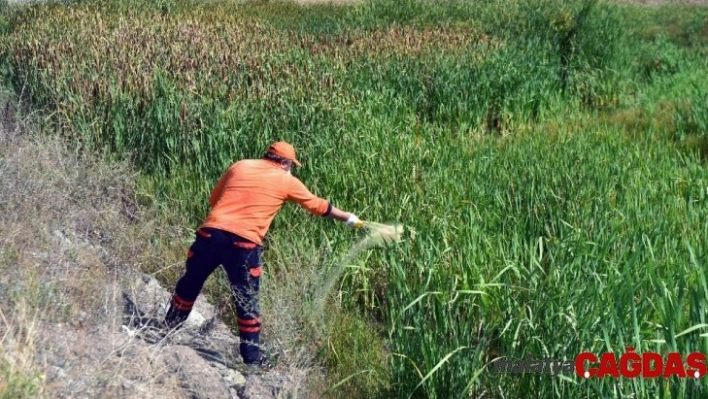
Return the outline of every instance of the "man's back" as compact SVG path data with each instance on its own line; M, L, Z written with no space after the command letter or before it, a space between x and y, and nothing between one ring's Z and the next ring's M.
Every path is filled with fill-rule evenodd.
M210 197L211 210L202 227L212 227L231 232L260 245L278 211L282 208L284 202L289 200L294 201L313 214L321 216L327 213L329 206L327 201L312 194L300 180L291 175L276 163L266 160L242 160L232 165L216 185Z

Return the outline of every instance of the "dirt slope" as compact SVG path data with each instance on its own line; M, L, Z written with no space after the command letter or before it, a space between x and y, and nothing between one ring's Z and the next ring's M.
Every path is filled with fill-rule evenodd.
M153 218L136 204L133 193L133 173L126 164L109 164L97 158L78 154L58 139L38 133L29 120L17 120L15 103L3 94L0 109L0 236L0 397L67 397L211 398L273 398L298 392L304 383L305 372L290 368L277 369L262 376L242 374L240 360L237 354L238 340L203 297L199 299L186 327L157 341L144 325L146 321L161 319L170 295L154 278L138 271L139 262L160 257L147 243L160 232Z

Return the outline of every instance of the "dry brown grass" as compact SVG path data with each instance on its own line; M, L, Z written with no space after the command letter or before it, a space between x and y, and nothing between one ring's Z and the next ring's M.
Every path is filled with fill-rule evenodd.
M108 163L96 157L78 154L59 139L38 133L30 117L18 121L13 114L17 106L4 95L2 103L4 112L0 129L0 232L0 310L0 397L60 397L65 394L105 397L121 396L126 389L123 381L142 377L142 397L173 395L177 385L162 369L150 366L154 356L147 347L134 344L127 335L119 333L122 314L122 291L139 262L156 257L145 242L154 232L150 217L143 215L134 200L132 174L127 164ZM129 366L117 353L133 351Z

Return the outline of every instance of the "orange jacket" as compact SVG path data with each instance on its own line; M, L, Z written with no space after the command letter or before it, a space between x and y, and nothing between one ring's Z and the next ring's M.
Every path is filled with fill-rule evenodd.
M318 216L325 216L331 211L331 203L312 194L301 181L273 162L262 159L242 160L231 165L219 181L212 192L209 201L212 209L201 227L212 227L230 232L261 245L273 219L286 201L294 201L311 213Z

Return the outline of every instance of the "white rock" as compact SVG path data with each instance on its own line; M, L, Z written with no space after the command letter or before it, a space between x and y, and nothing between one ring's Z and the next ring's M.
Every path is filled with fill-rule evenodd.
M224 381L228 383L230 387L234 388L234 387L238 389L242 387L246 384L246 379L239 371L229 369L224 377Z
M197 311L193 309L186 321L184 322L185 327L192 328L198 328L202 326L206 321L206 319Z

